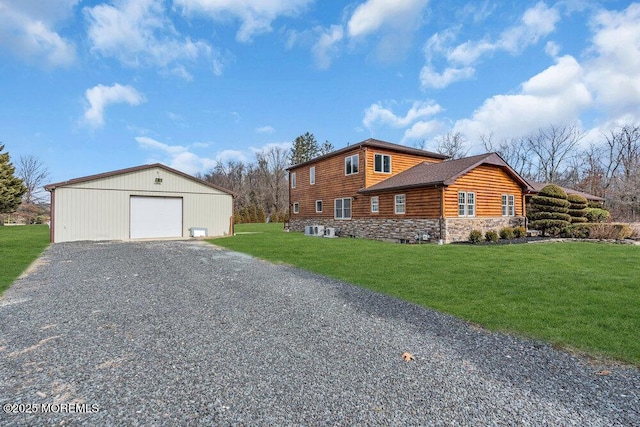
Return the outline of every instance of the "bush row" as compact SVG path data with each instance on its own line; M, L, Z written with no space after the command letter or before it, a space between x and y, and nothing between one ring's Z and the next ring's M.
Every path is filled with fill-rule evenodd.
M517 227L504 227L498 232L491 230L487 231L483 234L480 230L472 230L469 235L469 241L472 243L478 243L483 240L483 236L485 241L490 242L497 242L499 239L512 240L516 238L526 237L526 229L522 226Z

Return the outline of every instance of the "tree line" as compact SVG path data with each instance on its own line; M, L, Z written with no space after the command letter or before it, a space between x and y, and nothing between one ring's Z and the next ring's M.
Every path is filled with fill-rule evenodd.
M287 168L292 165L301 163L334 150L333 145L328 141L320 144L312 133L308 132L299 136L293 141L291 149L286 149L279 146L273 146L257 153L254 163L246 163L238 161L218 162L215 167L205 173L196 176L201 179L232 191L236 196L234 200L234 219L235 223L270 222L281 222L287 219L289 201Z

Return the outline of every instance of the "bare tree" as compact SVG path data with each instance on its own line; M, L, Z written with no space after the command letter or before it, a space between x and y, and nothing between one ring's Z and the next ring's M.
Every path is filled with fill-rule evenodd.
M466 156L469 151L469 148L466 143L467 141L465 136L459 132L449 132L446 134L441 136L436 139L437 144L436 151L440 154L446 155L452 159L458 159Z
M487 152L496 152L519 174L523 177L533 179L531 158L530 152L527 146L525 138L519 138L503 139L499 144L493 143L493 134L481 135L480 139L484 147Z
M46 193L42 188L49 175L49 172L43 162L37 157L33 155L26 155L19 158L17 166L17 176L24 181L23 182L27 190L23 197L23 203L30 204L34 204L41 203L46 197Z
M560 183L563 169L575 153L576 147L585 134L575 126L565 126L561 127L552 125L546 128L541 128L535 133L526 138L526 145L534 157L532 161L536 170L535 179L541 182L550 183Z
M257 184L263 188L264 195L263 200L265 204L264 208L267 214L277 213L286 211L288 204L288 184L286 168L289 166L289 152L281 147L275 146L256 154L257 162L257 168L261 182Z

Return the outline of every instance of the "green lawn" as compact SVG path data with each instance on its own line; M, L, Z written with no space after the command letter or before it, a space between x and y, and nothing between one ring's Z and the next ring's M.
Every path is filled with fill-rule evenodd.
M213 240L212 243L278 263L286 263L449 313L494 330L510 332L547 341L563 348L597 357L611 358L640 365L640 246L594 243L548 243L480 246L462 245L404 245L359 239L329 239L305 236L300 233L284 233L280 224L237 225L237 236Z
M27 226L0 226L0 296L13 282L43 251L49 243L49 229L47 225L31 225Z

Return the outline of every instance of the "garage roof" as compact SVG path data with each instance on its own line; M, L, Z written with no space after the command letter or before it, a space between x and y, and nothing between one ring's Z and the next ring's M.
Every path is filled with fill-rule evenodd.
M159 163L153 163L155 164L144 165L107 172L73 179L56 183L49 184L44 187L46 191L51 191L58 187L62 187L66 186L115 176L156 168L160 168L168 172L182 176L184 178L226 193L235 197L236 195L231 191L221 187L197 178L185 173Z

